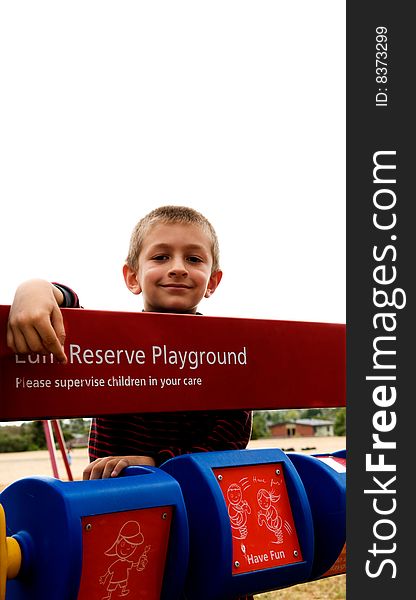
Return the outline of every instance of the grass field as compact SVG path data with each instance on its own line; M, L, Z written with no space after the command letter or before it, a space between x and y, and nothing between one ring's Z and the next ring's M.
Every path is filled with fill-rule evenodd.
M338 575L332 577L293 586L280 590L257 595L255 596L255 600L344 600L346 597L346 575Z

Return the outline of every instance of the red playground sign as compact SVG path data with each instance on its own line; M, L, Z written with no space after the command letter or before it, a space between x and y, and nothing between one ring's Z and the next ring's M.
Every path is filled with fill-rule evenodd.
M6 347L6 329L9 306L0 306L0 421L64 418L110 414L169 411L326 407L345 406L345 325L333 324L150 313L133 313L62 309L66 332L65 352L68 358L67 365L57 364L52 355L15 355Z

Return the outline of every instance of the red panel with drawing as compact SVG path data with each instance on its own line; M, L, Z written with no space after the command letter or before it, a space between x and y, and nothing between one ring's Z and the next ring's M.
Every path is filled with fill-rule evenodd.
M77 600L114 600L122 597L139 598L143 600L159 600L163 578L172 514L172 507L168 506L82 517L83 537L83 561L80 588Z
M237 467L217 468L213 469L225 499L230 520L232 536L233 560L232 573L236 574L295 563L303 560L291 508L284 475L284 466L280 463L255 465Z

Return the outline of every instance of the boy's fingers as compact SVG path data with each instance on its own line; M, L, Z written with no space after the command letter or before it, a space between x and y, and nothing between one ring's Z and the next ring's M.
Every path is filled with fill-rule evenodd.
M123 457L109 457L105 458L97 459L89 464L84 470L83 475L83 480L104 479L118 476L122 470L129 465L128 459Z
M90 478L92 479L96 479L100 478L104 479L118 476L121 471L128 465L128 461L124 458L114 457L101 459L101 460L92 470Z
M25 354L33 352L38 352L43 350L42 343L35 329L28 329L23 333L19 328L13 328L12 332L14 343L15 352L21 354Z
M66 336L62 314L59 308L57 307L52 311L51 318L51 323L54 330L57 338L60 345L61 352L55 356L62 362L67 362L67 358L64 351L64 344Z
M96 459L85 468L83 474L83 480L117 477L126 467L133 465L148 465L155 466L155 462L153 458L145 456L126 456L124 457L121 456L117 457L108 457Z
M8 323L7 330L7 345L12 351L16 353L17 351L14 338L13 332L9 324Z
M88 465L83 471L83 480L89 480L90 469L90 465Z
M92 479L91 474L93 469L96 465L99 459L92 462L84 469L83 474L83 480L89 480L91 477Z
M64 325L62 314L61 310L57 307L52 311L50 320L53 328L59 341L62 346L64 345L66 335Z
M33 352L38 353L50 352L56 357L59 362L63 363L68 362L63 348L63 344L65 339L65 332L62 317L58 307L52 311L51 315L47 314L43 314L32 319L32 322L24 319L9 321L7 331L7 342L9 347L15 352L21 354L25 354Z
M56 357L59 362L63 363L67 362L66 356L61 343L49 319L42 322L37 325L37 332L41 340L42 344L42 351L46 350L48 352L52 353Z
M104 476L103 473L108 462L109 459L101 458L95 460L88 465L84 470L83 475L83 480L91 480L100 479Z
M129 463L127 459L120 459L111 470L106 468L111 466L107 464L103 476L104 477L116 477L120 474L122 470L129 466Z

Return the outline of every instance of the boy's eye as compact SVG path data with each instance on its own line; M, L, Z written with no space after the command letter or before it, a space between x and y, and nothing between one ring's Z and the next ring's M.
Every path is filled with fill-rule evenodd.
M153 260L162 261L167 260L169 257L166 255L158 255L153 257Z
M190 262L196 263L198 262L202 262L202 259L196 256L190 256L186 259Z

